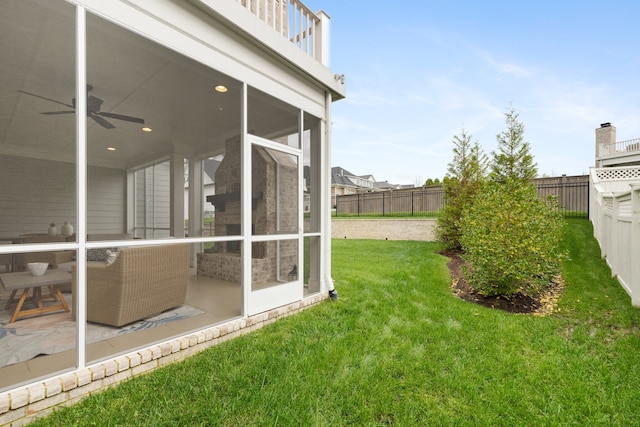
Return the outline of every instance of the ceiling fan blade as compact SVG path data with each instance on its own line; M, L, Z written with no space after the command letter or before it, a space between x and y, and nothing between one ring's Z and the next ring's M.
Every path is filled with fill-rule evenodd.
M89 114L89 118L90 117L95 121L102 126L107 129L111 129L115 128L115 126L103 118L95 114Z
M144 119L123 115L113 113L103 112L98 112L100 113L95 113L101 116L115 119L137 123L144 124Z
M25 91L19 90L18 91L18 92L26 94L32 96L42 99L59 104L74 109L74 105L69 104L46 97L33 93Z
M47 115L51 115L70 114L75 114L75 111L53 111L49 112L43 112L39 114Z
M103 117L142 124L145 123L144 119L114 113L102 112L99 111L102 104L103 104L103 100L91 95L87 95L87 115L103 127L107 129L112 129L116 127ZM59 104L70 108L73 111L55 111L43 112L40 114L49 115L75 114L76 107L75 97L71 105L57 100L22 90L18 90L18 92L23 93L38 98ZM87 92L92 90L93 86L87 84Z

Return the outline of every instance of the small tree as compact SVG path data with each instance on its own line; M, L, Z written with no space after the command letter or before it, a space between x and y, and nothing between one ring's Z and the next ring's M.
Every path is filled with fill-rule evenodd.
M558 248L562 234L562 218L555 199L542 200L537 195L536 187L529 184L525 185L513 179L504 183L489 181L476 194L461 220L461 241L464 252L464 258L470 267L464 276L469 284L484 295L502 295L509 296L518 292L532 296L550 286L554 276L560 273L560 263L563 257Z
M454 158L448 166L448 173L443 182L446 200L446 204L438 219L437 238L442 243L444 251L459 251L461 247L460 239L461 235L460 221L465 209L470 203L485 177L486 169L486 157L477 142L472 143L472 136L466 133L466 129L462 129L460 135L453 136L453 147Z
M433 185L433 180L432 178L428 178L425 182L425 187L433 186L434 184Z
M497 135L498 151L492 155L490 179L476 193L466 208L460 222L461 242L469 268L466 277L470 285L486 295L512 295L519 292L533 296L552 284L552 278L559 273L562 256L559 250L559 240L561 236L562 218L555 199L541 200L532 181L536 175L536 167L528 145L524 140L524 125L518 121L518 115L512 107L506 114L507 130Z
M524 126L519 120L519 114L512 106L505 114L505 121L508 128L496 136L498 144L498 151L492 153L493 159L491 165L490 179L500 182L505 182L509 180L514 180L528 183L535 179L537 174L537 167L530 152L530 144L524 140Z

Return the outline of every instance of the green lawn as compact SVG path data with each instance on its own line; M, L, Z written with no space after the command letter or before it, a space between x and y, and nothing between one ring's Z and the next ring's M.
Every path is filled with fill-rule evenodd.
M565 243L571 255L564 268L566 286L555 312L547 317L509 314L458 300L450 292L446 259L436 254L437 244L418 242L335 240L333 244L333 269L340 300L327 302L250 334L222 344L192 358L135 379L54 414L36 425L254 426L368 426L379 425L424 426L640 426L640 310L630 306L630 299L609 273L599 254L588 220L568 220Z

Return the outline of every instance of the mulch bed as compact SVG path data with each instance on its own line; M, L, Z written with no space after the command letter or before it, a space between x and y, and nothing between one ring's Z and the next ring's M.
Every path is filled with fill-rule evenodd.
M498 309L513 313L530 314L541 316L550 314L553 311L563 287L563 282L561 278L557 278L551 287L546 293L532 297L518 293L510 297L498 296L485 296L480 294L473 288L469 286L464 278L462 271L465 261L456 253L442 254L450 259L447 265L450 271L452 279L451 287L454 295L463 300L491 308Z

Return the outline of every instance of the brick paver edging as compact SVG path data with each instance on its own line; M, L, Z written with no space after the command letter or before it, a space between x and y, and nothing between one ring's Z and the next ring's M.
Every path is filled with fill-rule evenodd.
M276 309L245 318L234 320L151 346L95 364L12 390L0 394L0 426L23 426L37 418L47 416L58 407L72 405L92 394L113 386L131 378L193 355L226 340L251 332L284 317L297 313L328 298L325 292Z

